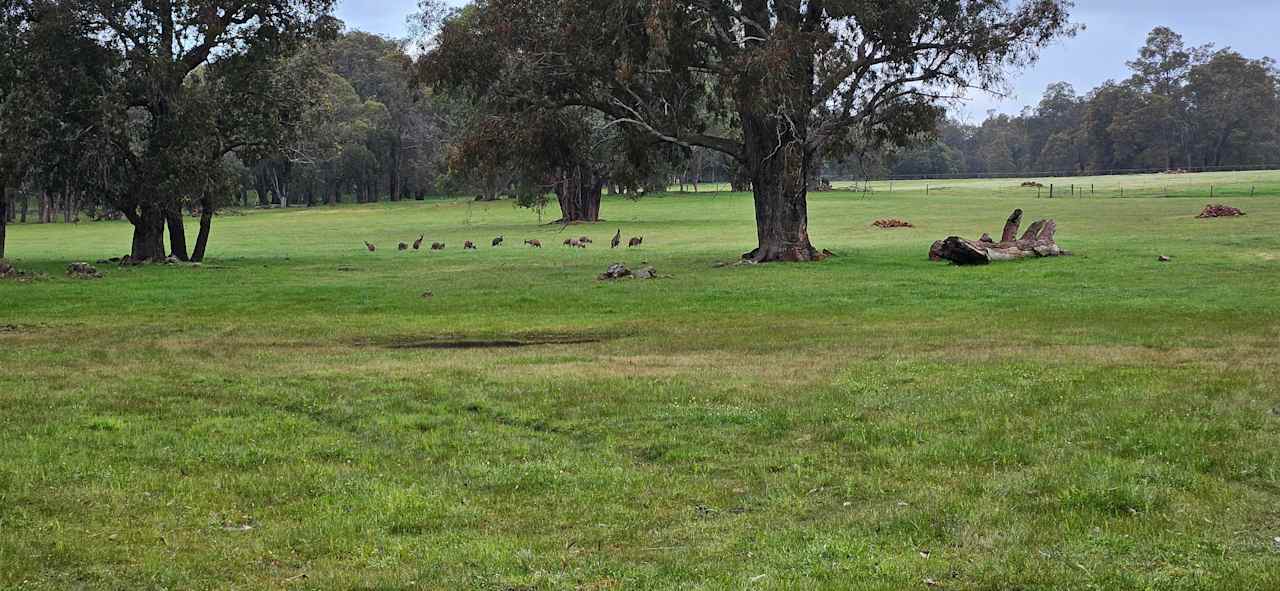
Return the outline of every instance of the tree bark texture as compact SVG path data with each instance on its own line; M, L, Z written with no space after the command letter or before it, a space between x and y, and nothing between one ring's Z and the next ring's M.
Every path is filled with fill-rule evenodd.
M214 208L210 199L206 198L201 199L201 213L199 226L199 230L191 257L191 262L202 262L205 256L208 242L211 231L211 226L214 213Z
M758 242L757 248L743 255L744 259L760 262L788 261L793 262L818 260L823 257L810 243L807 225L807 180L811 157L798 133L798 125L783 126L776 116L747 115L743 117L746 162L750 169L755 208Z
M143 262L163 260L165 258L164 245L165 215L157 206L149 204L133 209L125 209L124 213L134 227L130 258L134 262Z
M165 221L168 228L171 255L181 261L188 261L189 259L185 234L185 229L184 222L181 210L177 206L165 209Z
M563 170L554 185L554 191L557 197L562 214L559 223L583 222L598 222L602 193L606 180L587 165L580 164Z

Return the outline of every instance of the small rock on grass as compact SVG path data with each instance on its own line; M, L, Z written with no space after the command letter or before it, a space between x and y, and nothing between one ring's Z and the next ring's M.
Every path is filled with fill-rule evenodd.
M94 279L101 278L104 276L94 267L86 262L75 262L67 265L67 275L72 277L84 279Z

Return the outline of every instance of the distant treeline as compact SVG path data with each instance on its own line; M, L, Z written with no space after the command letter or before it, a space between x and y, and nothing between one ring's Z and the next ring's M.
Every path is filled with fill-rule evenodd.
M942 122L935 137L923 138L916 146L878 152L850 162L827 164L826 175L843 177L1083 174L1130 170L1169 170L1280 165L1280 73L1271 57L1252 59L1230 49L1216 49L1211 46L1187 47L1181 36L1168 28L1155 28L1137 57L1127 63L1132 75L1123 81L1109 81L1081 96L1069 82L1051 84L1037 105L1025 108L1020 115L992 114L979 125L950 120Z

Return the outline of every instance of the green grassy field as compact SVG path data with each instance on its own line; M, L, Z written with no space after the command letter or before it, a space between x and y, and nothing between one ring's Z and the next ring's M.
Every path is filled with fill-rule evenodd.
M1208 198L1040 199L1010 180L953 182L954 192L924 194L923 183L810 196L814 245L841 255L821 263L713 268L755 246L750 196L722 192L605 200L606 223L560 230L507 203L415 202L219 216L206 265L108 268L102 280L72 280L60 273L66 262L117 256L128 249L125 223L10 227L9 260L49 278L27 283L0 280L0 589L1277 589L1280 577L1280 173L1253 173L1259 196L1221 199L1248 212L1242 219L1195 219ZM1059 243L1077 256L962 269L925 260L933 239L997 231L1012 208L1059 221ZM445 349L414 347L447 339L532 340L567 337L595 342L510 348ZM612 261L655 264L661 280L602 283L593 278ZM396 252L394 243L421 235L450 244L444 252ZM646 237L642 249L610 251L605 242L617 230ZM915 229L879 230L869 225L882 216L908 219ZM590 234L597 243L585 251L559 246L567 235ZM1134 187L1160 185L1160 176L1123 178ZM544 241L541 251L520 246L527 237ZM461 251L464 238L481 243L477 252ZM500 232L508 246L487 247Z

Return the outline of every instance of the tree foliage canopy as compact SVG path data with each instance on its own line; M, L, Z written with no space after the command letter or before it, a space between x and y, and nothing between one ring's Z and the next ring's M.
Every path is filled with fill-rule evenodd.
M423 70L429 82L506 103L514 111L587 108L605 117L605 124L639 131L655 141L722 152L740 161L754 182L760 247L752 255L757 260L807 260L817 255L808 240L805 189L814 155L849 150L851 137L877 143L899 142L935 127L943 102L965 88L997 88L1007 69L1033 62L1037 49L1074 29L1068 20L1069 1L1033 0L1011 6L1002 0L895 1L774 1L504 0L481 0L443 20L435 49L424 57Z

